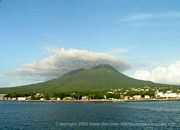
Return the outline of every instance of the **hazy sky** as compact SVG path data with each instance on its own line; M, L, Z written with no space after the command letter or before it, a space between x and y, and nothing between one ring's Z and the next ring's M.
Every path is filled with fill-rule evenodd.
M118 62L126 61L130 63L145 64L147 66L137 67L133 67L127 71L122 72L128 75L136 78L154 81L157 82L180 84L180 10L180 0L93 0L1 0L0 5L0 69L0 87L13 86L47 80L46 74L48 75L57 76L57 70L53 70L49 65L44 71L44 68L38 69L36 64L45 65L44 58L49 62L61 62L63 56L63 60L69 61L72 57L79 60L86 60L90 58L94 61L102 59L107 56L109 61L120 59ZM37 74L37 77L32 76L32 73ZM58 68L58 73L61 73L61 69ZM51 52L48 51L47 48L51 48ZM56 71L56 75L52 72ZM23 77L24 73L27 77ZM53 54L51 53L53 49Z

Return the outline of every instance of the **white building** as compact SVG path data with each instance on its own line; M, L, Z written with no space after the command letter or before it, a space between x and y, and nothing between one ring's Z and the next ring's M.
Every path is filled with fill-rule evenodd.
M133 98L137 100L141 99L141 95L134 95Z
M147 89L144 91L149 91L149 89Z
M108 96L104 95L104 99L107 99L107 97Z
M178 99L180 99L180 92L177 96Z
M84 96L83 95L82 100L89 100L89 97L88 96Z
M11 98L11 100L17 100L17 98Z
M177 93L168 92L164 94L164 98L177 98L178 97Z
M128 100L129 98L129 96L124 96L124 100Z
M59 98L57 98L57 100L62 100Z
M106 92L110 94L114 94L114 92L108 91L110 92Z
M74 98L70 97L67 97L63 98L63 100L74 100Z
M46 100L45 98L40 98L41 101Z
M170 92L172 91L167 91L166 93L160 92L156 92L156 96L155 94L156 98L178 98L178 94L176 93Z
M29 96L25 99L27 100L31 100L31 96Z
M129 97L129 100L133 100L133 97Z
M144 98L146 99L150 99L150 96L149 95L145 95Z
M155 95L156 98L161 98L165 95L161 92L156 92Z
M5 96L5 94L0 94L0 100L3 100Z
M18 99L16 99L21 101L26 100L26 97L18 97Z
M54 98L50 98L50 100L56 100L56 98L52 97Z

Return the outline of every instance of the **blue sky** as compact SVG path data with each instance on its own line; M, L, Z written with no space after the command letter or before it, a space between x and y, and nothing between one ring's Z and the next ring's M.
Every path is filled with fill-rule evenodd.
M110 53L114 56L123 58L130 62L143 63L147 64L147 66L142 68L136 67L123 73L125 73L131 76L139 70L148 71L151 75L157 66L169 67L171 65L177 65L176 61L179 61L180 53L180 36L180 1L176 0L172 1L168 0L118 0L43 0L28 0L24 1L20 0L2 0L0 3L0 55L1 62L0 67L0 76L3 76L10 71L20 67L24 64L35 63L48 56L47 52L44 50L44 46L54 46L67 49L74 48L81 50L87 50L95 52ZM0 79L0 86L8 86L14 82L13 77L5 77L2 83ZM113 53L110 52L115 50L120 50ZM21 80L24 80L21 76Z

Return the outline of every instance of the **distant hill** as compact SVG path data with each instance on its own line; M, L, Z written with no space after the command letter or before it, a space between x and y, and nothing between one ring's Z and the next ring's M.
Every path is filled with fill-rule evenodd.
M68 73L61 77L41 83L34 84L17 87L8 88L4 88L0 89L0 93L30 93L43 92L47 93L60 92L64 92L83 91L104 91L117 88L134 88L147 86L152 87L162 87L160 86L167 87L171 85L168 85L158 84L148 81L138 80L127 76L121 73L112 67L110 66L98 66L88 70L82 69L75 70Z

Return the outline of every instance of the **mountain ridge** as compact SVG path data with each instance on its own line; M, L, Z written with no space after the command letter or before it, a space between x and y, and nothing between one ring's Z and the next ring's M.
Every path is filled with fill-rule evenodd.
M67 73L61 77L40 83L27 85L16 87L6 88L2 88L0 89L0 93L30 93L43 92L47 93L60 92L83 91L106 91L111 89L122 88L135 88L147 86L151 87L174 86L176 85L170 85L160 84L149 81L145 81L132 78L125 75L121 73L111 66L99 66L89 69L79 69L71 71L72 72Z

